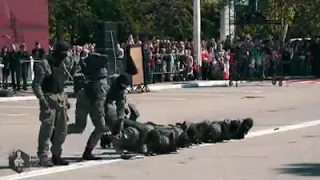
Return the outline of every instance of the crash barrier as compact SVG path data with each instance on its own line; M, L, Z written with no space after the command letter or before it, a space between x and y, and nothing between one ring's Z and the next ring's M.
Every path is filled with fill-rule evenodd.
M165 60L156 60L153 62L148 64L147 68L149 73L147 75L150 83L164 82L167 81L178 81L193 80L194 78L193 69L181 63L181 61L177 60L163 59Z
M136 64L140 70L141 74L133 76L133 80L131 92L147 91L147 88L141 91L141 87L145 87L149 84L154 83L168 81L174 81L193 80L199 74L196 74L195 67L187 67L181 65L181 56L176 54L177 58L173 62L167 59L163 61L154 61L154 63L150 62L148 58L142 50L137 51L140 47L140 45L134 45L131 53ZM232 53L230 60L230 79L247 80L258 80L262 77L270 77L270 73L272 69L269 64L264 62L261 64L256 63L253 68L249 67L248 63L239 63L239 61L235 62L235 58ZM309 56L293 56L292 60L289 62L290 72L285 74L289 76L310 76L312 67L311 63L313 58ZM222 62L214 65L209 63L207 74L209 74L208 79L218 80L225 79ZM122 73L129 53L126 53L127 57L123 59L117 59L115 63L108 64L109 73L112 74L116 73L117 74ZM41 60L31 58L28 60L21 60L22 63L28 63L27 68L28 75L27 76L28 83L30 84L34 77L33 69L35 64ZM73 78L69 76L66 84L73 85ZM8 78L11 83L11 73ZM2 73L0 73L0 79L2 79ZM2 68L3 64L0 64L0 68ZM128 47L127 51L131 48Z
M272 76L276 71L278 75L282 69L284 74L290 76L311 76L312 61L312 57L308 56L295 56L289 61L282 61L280 57L275 58L270 56L261 57L261 61L254 61L252 62L247 59L239 59L234 58L234 54L231 56L235 59L230 62L231 71L230 74L235 74L236 72L241 79L246 78L256 78Z
M28 85L29 83L30 85L34 78L34 68L36 64L42 61L41 59L34 59L31 55L29 59L21 59L20 62L20 79L22 76L22 71L26 70L27 74L27 77ZM73 84L73 79L71 75L72 74L68 74L68 78L67 82ZM8 79L9 82L11 82L11 74L10 72ZM1 69L5 66L2 64L0 64L0 67ZM2 79L2 73L0 73L0 79ZM22 68L27 68L23 70Z
M237 59L235 55L231 53L229 63L224 63L223 59L211 62L202 63L201 74L203 79L218 80L225 80L231 78L236 74L239 80L255 79L259 79L262 77L266 77L271 76L275 70L279 73L281 70L280 63L276 62L277 68L273 67L270 62L262 60L260 61L256 61L251 63L248 59ZM153 58L148 60L150 65L147 68L149 82L154 83L168 81L175 81L192 80L198 76L195 65L194 67L185 66L183 60L182 55L175 54L176 58L172 60L165 58L171 55L169 54L163 54L159 55L153 55ZM292 76L310 76L312 67L311 62L311 57L307 56L294 56L290 62L286 62L290 70L288 72L284 71L285 75ZM281 65L286 64L282 63Z
M40 60L36 60L31 57L33 56L30 56L30 59L21 59L20 63L21 61L20 68L20 74L22 70L22 68L26 68L27 76L27 80L29 84L31 83L34 78L34 64L37 64L35 63L40 62ZM10 72L8 79L10 83L11 81L11 73ZM1 69L5 66L2 64L0 64L0 67ZM4 74L0 73L0 79L4 78L1 76ZM27 65L25 66L21 66L23 64ZM20 76L21 78L21 73Z

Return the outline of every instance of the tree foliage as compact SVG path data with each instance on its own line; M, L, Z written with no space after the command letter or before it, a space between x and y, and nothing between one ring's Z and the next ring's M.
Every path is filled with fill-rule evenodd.
M192 0L49 0L50 24L50 30L51 36L55 36L57 31L57 27L61 27L64 37L72 42L88 42L93 31L92 26L90 22L98 20L103 21L114 21L121 24L120 34L122 38L119 39L123 41L128 34L138 35L148 37L173 37L181 39L192 38L193 17L192 4ZM320 7L320 0L265 0L262 6L267 6L264 11L267 15L268 19L282 19L288 28L288 36L316 35L320 30L320 14L317 12ZM218 37L220 25L219 19L220 17L219 6L229 0L201 0L201 12L202 38ZM267 28L275 34L280 32L279 28L273 28L262 26L249 26L243 29L251 33L266 32Z
M192 38L193 17L192 0L108 0L49 0L50 22L50 30L51 36L55 36L57 32L57 27L61 26L64 38L74 42L85 42L88 38L84 39L79 35L84 34L91 34L90 25L90 22L98 20L103 21L111 21L118 22L122 28L121 35L124 37L129 34L153 37L175 37L181 39ZM217 4L218 0L212 0L203 2L201 6L203 30L203 36L207 37L216 35L219 29L219 16L220 16Z
M247 31L256 33L262 31L270 33L273 38L279 38L277 36L281 35L288 38L295 37L302 37L318 35L320 28L320 14L317 12L320 7L320 0L263 0L263 6L260 10L264 12L269 20L273 20L277 21L282 22L281 24L256 27L247 27Z

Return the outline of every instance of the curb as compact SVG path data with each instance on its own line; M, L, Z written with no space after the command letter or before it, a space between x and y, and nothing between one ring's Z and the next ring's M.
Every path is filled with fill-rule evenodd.
M204 87L229 87L229 80L222 80L218 81L197 81L189 82L177 83L161 85L152 85L154 84L149 85L149 89L152 91L157 91L173 89L193 88ZM6 97L0 98L0 102L7 102L24 101L29 101L38 99L34 96L17 96L13 97ZM239 85L241 83L245 83L245 81L238 81Z
M149 85L149 89L152 91L156 91L174 89L191 88L208 87L229 87L229 80L221 80L217 81L198 81L188 82L176 84L157 85ZM239 84L245 83L247 81L238 81Z
M10 102L21 101L25 101L36 100L37 99L36 96L18 96L14 97L8 97L0 98L0 102Z

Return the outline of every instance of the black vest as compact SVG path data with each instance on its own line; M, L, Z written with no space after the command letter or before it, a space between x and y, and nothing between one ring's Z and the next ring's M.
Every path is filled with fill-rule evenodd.
M59 67L52 65L49 61L49 63L51 70L51 75L44 78L43 82L41 86L44 93L51 93L56 94L61 93L64 91L65 75L65 70L64 68L59 66Z

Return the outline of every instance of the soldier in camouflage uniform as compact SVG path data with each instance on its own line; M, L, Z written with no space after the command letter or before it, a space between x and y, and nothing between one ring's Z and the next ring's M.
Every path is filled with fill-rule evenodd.
M120 132L123 128L123 120L125 119L126 115L126 90L130 83L129 81L129 77L126 75L122 74L115 78L110 87L110 89L107 94L106 103L106 108L107 122L110 126L112 129L112 134L115 135L120 133Z
M82 133L86 127L87 119L88 114L89 114L96 128L95 132L92 133L87 144L87 147L83 155L83 160L97 160L101 158L95 157L91 152L101 138L105 132L109 137L111 134L119 136L120 132L122 129L123 124L122 120L124 119L125 113L125 107L126 101L125 99L126 89L129 83L128 78L124 75L119 75L112 85L109 87L104 80L100 85L103 90L99 94L99 106L93 105L92 102L93 97L90 96L88 91L86 95L86 89L90 90L88 86L83 90L80 91L77 97L76 110L76 124L70 124L68 128L68 134L78 133ZM98 110L100 114L95 113ZM100 97L104 94L104 98ZM104 116L102 119L102 115Z
M83 160L97 160L101 158L95 156L91 153L104 133L110 131L106 124L105 115L105 106L107 98L107 94L109 91L109 87L107 77L108 76L106 66L107 60L107 56L101 54L93 53L88 55L87 59L85 61L82 65L82 69L87 81L84 87L84 89L79 92L77 96L76 109L76 123L68 125L68 134L81 133L83 132L86 126L88 113L90 116L95 129L91 134L89 138L87 143L86 148L82 156Z
M171 127L158 126L151 123L143 123L129 119L125 118L123 121L123 129L120 136L116 140L113 136L112 143L117 152L121 154L123 158L128 159L126 158L130 158L135 155L131 153L135 153L142 154L149 156L149 155L164 154L176 151L178 146L177 147L174 131ZM101 140L101 142L106 144L110 143L110 139L108 139L108 136L104 136ZM124 150L128 151L129 153L124 153Z
M40 119L41 123L38 140L38 151L37 153L40 160L40 166L49 167L55 165L68 165L68 162L61 158L62 150L62 146L65 140L67 133L67 123L68 119L66 111L67 111L67 101L64 93L65 73L65 66L63 62L68 56L68 52L71 46L67 43L62 41L57 43L55 47L52 55L47 58L49 59L39 62L35 67L35 77L32 83L32 88L34 93L39 100L40 108ZM51 148L52 158L52 162L48 160L49 142L53 132L55 128L55 132L52 138L52 144Z
M148 133L152 130L154 129L142 123L125 118L123 121L124 126L122 132L123 133L118 142L119 143L117 148L121 150L126 150L135 153L147 154L147 149L146 142ZM103 139L100 140L103 141Z

